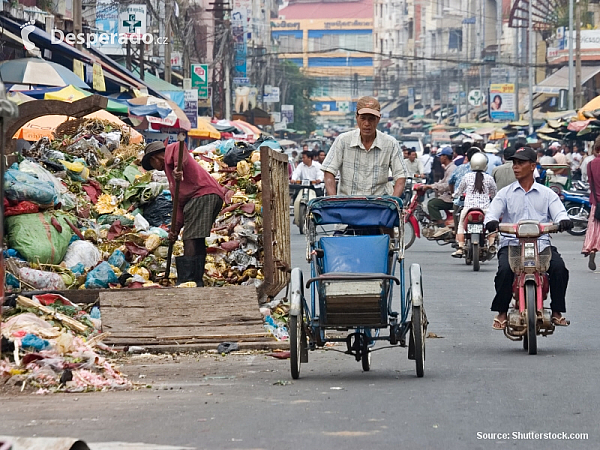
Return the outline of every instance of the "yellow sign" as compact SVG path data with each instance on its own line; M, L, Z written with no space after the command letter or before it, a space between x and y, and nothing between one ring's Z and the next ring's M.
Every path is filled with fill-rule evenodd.
M78 77L84 81L85 81L84 74L84 67L83 62L76 59L74 59L73 62L73 71Z
M514 93L515 91L515 85L513 84L491 84L490 87L490 92L493 93Z
M97 63L93 63L93 89L97 91L106 91L105 81L101 65Z

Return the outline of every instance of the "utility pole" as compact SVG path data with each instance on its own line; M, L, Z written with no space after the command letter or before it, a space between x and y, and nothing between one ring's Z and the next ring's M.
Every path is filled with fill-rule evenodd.
M529 135L532 135L534 130L533 123L533 79L534 75L533 71L534 55L534 45L533 22L533 14L532 1L528 1L528 50L529 55L528 59L529 81Z
M576 20L576 48L575 55L576 59L575 61L576 65L575 70L575 108L578 109L583 106L582 97L581 72L581 9L580 2L581 1L577 0L575 9L576 13L575 22Z
M73 31L76 36L83 31L82 28L82 0L73 0ZM82 45L76 42L76 49L82 51Z
M145 79L145 72L144 55L145 45L143 41L142 40L139 44L139 69L140 79L143 80Z
M573 27L573 4L574 0L569 0L569 27L568 31L569 35L569 52L568 75L568 110L574 110L573 79L573 33L572 35Z
M171 78L172 74L171 67L171 15L173 10L171 1L167 0L165 7L165 35L167 42L165 46L164 57L164 80L169 83L171 83Z
M497 50L496 65L498 65L501 59L501 53L502 31L503 27L502 6L502 0L496 0L497 22Z

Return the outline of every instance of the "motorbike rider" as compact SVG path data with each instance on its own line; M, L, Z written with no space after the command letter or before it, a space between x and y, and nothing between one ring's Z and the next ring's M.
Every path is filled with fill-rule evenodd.
M323 186L324 174L320 169L321 165L313 161L313 152L308 150L302 151L302 161L293 172L291 177L292 183L301 184L303 180L309 180L311 184L315 186L315 192L317 196L323 196Z
M391 194L399 198L403 193L407 171L403 159L398 142L395 138L376 129L381 117L380 105L377 99L369 96L358 99L356 117L358 128L341 134L336 138L323 163L321 169L324 173L325 186L327 195L336 195L337 191L335 176L339 171L339 195L376 195ZM390 170L393 181L393 192L390 192L388 177Z
M465 231L464 222L468 211L472 208L479 208L485 212L489 206L491 200L496 194L496 186L492 177L486 173L488 161L484 154L478 152L473 154L469 161L472 172L466 174L463 178L454 194L455 198L460 198L463 193L465 194L464 205L458 222L456 239L460 247L451 255L456 258L461 258L464 256L465 236Z
M530 219L542 222L551 222L558 223L560 231L570 230L574 226L567 214L564 206L555 192L535 181L534 175L537 157L536 152L529 147L522 147L511 158L516 181L498 192L488 208L484 222L487 230L493 232L498 230L500 218L505 223L516 223L521 220ZM504 330L507 324L507 314L512 296L514 274L510 268L508 256L508 246L518 245L518 239L510 237L501 236L498 254L498 270L495 277L496 294L490 310L498 312L493 321L493 329ZM538 247L540 251L550 246L552 254L548 271L552 314L552 323L557 326L567 326L571 323L563 317L562 313L566 311L565 296L569 277L569 273L562 258L555 247L550 245L549 235L542 235L538 240Z
M445 146L439 153L440 161L444 167L444 176L442 180L433 184L423 186L424 189L433 189L436 194L436 198L430 200L427 205L431 220L435 223L438 228L433 235L433 238L438 238L452 231L450 228L446 227L441 215L441 210L452 210L454 206L452 201L451 188L449 184L449 180L451 176L456 169L456 165L452 162L453 152L449 146Z
M408 157L404 161L408 172L407 176L415 178L424 178L425 174L424 175L424 170L422 162L417 158L417 154L415 148L411 148L407 150L408 152Z

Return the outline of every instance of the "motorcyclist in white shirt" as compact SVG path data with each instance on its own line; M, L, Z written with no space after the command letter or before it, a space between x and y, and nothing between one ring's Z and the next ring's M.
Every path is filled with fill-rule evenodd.
M309 180L310 184L314 185L317 196L322 196L324 186L323 182L324 178L324 173L320 169L320 164L313 161L313 152L307 150L302 152L302 162L297 166L292 174L292 183L298 184L302 184L303 180Z

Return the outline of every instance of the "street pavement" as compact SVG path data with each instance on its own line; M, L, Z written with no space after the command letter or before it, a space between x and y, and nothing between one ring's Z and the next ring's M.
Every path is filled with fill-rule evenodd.
M415 376L415 362L407 360L407 349L396 347L373 352L371 372L362 372L361 365L349 356L329 350L311 352L298 380L291 380L288 360L278 360L262 353L246 352L224 356L202 354L190 355L136 356L125 361L123 371L135 381L149 385L137 391L39 396L19 394L1 396L0 435L33 436L72 436L91 442L121 441L206 449L335 449L412 448L427 449L478 449L501 448L538 449L600 449L599 403L600 338L597 304L600 300L600 274L587 270L587 261L580 253L583 238L562 234L553 238L570 271L566 316L571 320L571 327L558 329L553 336L538 339L538 355L527 355L520 342L511 342L501 332L492 330L491 304L496 260L482 264L480 273L450 256L452 248L420 239L407 251L406 264L419 263L423 270L424 302L430 324L428 330L438 337L426 339L426 363L424 379ZM292 224L293 265L307 271L304 238ZM564 439L579 437L570 433L587 433L587 439Z

